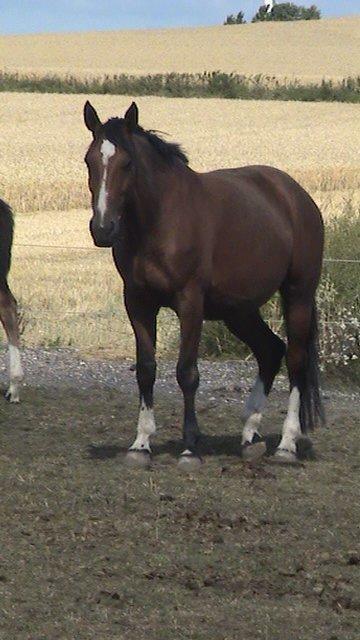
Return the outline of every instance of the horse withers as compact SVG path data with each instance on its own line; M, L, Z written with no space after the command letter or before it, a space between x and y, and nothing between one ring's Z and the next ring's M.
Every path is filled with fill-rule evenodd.
M153 388L156 370L155 354L157 313L161 307L170 307L178 314L181 337L176 376L184 398L183 452L179 463L190 467L200 463L199 444L200 435L195 408L195 396L199 383L197 360L203 319L222 319L231 332L250 347L258 363L258 375L245 407L242 441L244 453L262 439L259 428L266 400L285 353L290 383L289 403L280 441L272 460L281 463L297 463L297 441L323 418L318 379L317 332L315 294L321 271L323 248L323 222L318 208L308 193L286 173L268 166L250 166L199 173L189 168L187 158L179 145L166 142L153 132L144 130L138 123L138 108L133 102L123 118L111 118L103 124L90 103L86 102L84 110L85 124L94 136L85 158L88 169L93 214L89 224L95 246L112 247L115 266L123 278L125 306L135 334L140 408L136 438L127 455L131 462L148 465L150 457L150 438L156 432L153 408ZM260 309L277 290L281 293L287 336L287 346L269 327L261 316Z
M19 346L19 329L17 307L16 301L8 285L7 279L10 268L11 258L11 252L13 237L13 217L11 209L5 202L0 199L0 319L5 331L8 341L9 363L9 377L10 381L8 389L5 396L11 403L19 403L19 390L23 375Z

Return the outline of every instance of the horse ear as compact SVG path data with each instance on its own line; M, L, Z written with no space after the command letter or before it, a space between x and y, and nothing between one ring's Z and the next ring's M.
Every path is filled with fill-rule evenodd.
M138 124L139 115L139 111L137 106L135 102L132 102L131 106L129 108L126 112L124 118L127 127L129 131L134 131L136 128Z
M101 122L98 116L96 111L89 101L86 101L84 108L84 121L87 128L92 132L94 136L96 132L101 125Z

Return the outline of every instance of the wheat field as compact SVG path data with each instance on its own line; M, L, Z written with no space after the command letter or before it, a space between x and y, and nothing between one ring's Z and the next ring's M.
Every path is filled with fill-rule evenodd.
M180 142L188 153L191 167L199 171L257 163L270 164L289 171L315 195L338 191L343 193L359 189L360 182L357 125L359 121L359 109L357 105L330 103L300 103L232 101L217 99L177 99L145 97L137 99L141 123L145 127L167 132L167 139ZM10 94L0 94L0 193L19 212L84 208L89 202L83 157L91 136L83 124L82 110L86 97L79 95ZM130 98L121 96L94 96L92 100L103 120L114 115L122 115L130 102Z
M85 76L125 73L132 74L148 74L172 72L198 72L219 70L249 75L260 74L282 78L318 81L323 78L338 79L359 74L360 16L295 22L246 24L227 27L223 26L153 30L141 30L10 36L0 36L1 69L9 71L31 72L40 75L55 73L62 75L71 74Z
M90 139L82 120L82 108L86 96L70 95L0 94L0 196L8 201L16 211L16 228L11 285L24 311L24 343L30 345L73 345L88 353L107 353L131 358L133 352L133 338L121 301L121 282L114 269L109 250L94 249L88 232L89 202L83 157ZM162 98L148 97L138 99L141 122L145 128L154 128L169 133L168 139L181 142L189 155L191 167L201 171L253 163L268 163L286 170L299 179L317 200L326 218L341 214L348 200L360 202L359 141L356 126L358 107L350 104L261 102ZM95 96L90 98L103 119L123 113L129 104L128 97ZM168 314L163 317L159 336L160 352L167 353L176 344L176 320ZM25 245L46 245L41 248ZM89 250L71 248L83 247Z

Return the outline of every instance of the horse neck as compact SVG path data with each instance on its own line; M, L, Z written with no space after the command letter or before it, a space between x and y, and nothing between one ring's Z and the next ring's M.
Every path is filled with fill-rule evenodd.
M149 157L140 161L137 168L136 184L134 190L131 201L131 206L132 210L129 218L136 221L137 232L146 235L155 227L161 224L162 217L166 212L166 204L186 187L187 177L193 172L187 166L180 161L175 160L173 165L168 165L163 161Z

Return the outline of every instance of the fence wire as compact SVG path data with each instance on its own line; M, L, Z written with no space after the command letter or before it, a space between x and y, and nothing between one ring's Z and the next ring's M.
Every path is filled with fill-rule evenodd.
M58 249L61 250L69 250L88 251L90 252L97 251L100 249L97 247L71 246L67 245L49 245L37 244L17 243L13 243L13 247L30 248ZM360 259L336 258L331 257L329 258L324 258L323 263L343 263L360 264Z
M51 245L41 244L19 243L14 243L13 246L23 248L38 248L47 249L70 250L94 252L100 249L96 247L91 247L67 245ZM338 258L329 257L331 258L324 258L323 262L331 264L333 263L348 264L360 264L360 259ZM344 325L349 326L353 326L353 323L344 320L340 321L323 321L322 324L326 326L334 325L335 326ZM83 312L74 312L68 311L64 314L68 317L71 316L75 317L83 314ZM270 323L279 327L284 323L283 319L279 320L274 319ZM44 312L45 317L52 318L52 314ZM83 315L92 316L86 313Z

